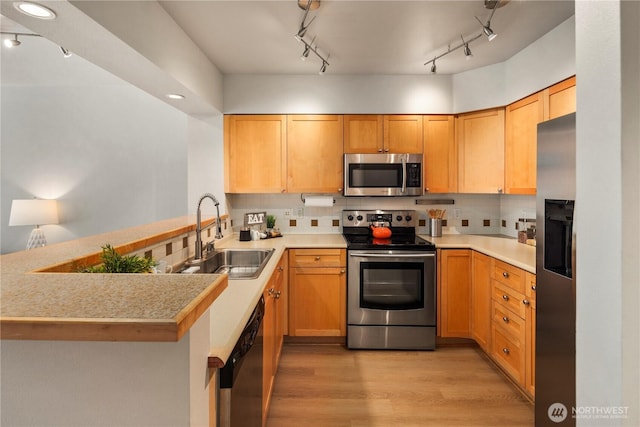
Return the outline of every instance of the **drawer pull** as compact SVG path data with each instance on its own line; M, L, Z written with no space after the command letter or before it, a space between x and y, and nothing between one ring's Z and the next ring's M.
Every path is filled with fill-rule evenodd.
M510 322L509 321L509 318L507 316L503 316L502 320L506 323Z
M509 296L505 294L504 293L502 297L504 301L509 301Z
M275 294L274 298L277 299L279 299L281 295L281 291L279 289Z
M502 351L505 355L508 355L510 352L508 348L503 348Z
M526 299L521 302L526 306L529 306L530 304L529 300Z
M281 266L280 266L276 269L280 272L283 272L284 270L285 269Z
M532 285L531 288L531 289L534 293L536 290L536 285Z
M321 260L320 259L320 256L316 256L315 259L317 261Z
M344 274L346 272L345 269L341 269L340 272L342 274Z
M268 291L268 295L270 296L274 294L275 290L274 288L270 288Z
M509 278L509 273L506 271L505 270L502 274L504 278Z

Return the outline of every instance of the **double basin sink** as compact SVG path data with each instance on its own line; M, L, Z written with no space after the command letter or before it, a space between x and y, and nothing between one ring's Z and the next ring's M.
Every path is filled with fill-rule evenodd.
M185 269L178 272L183 273L189 272L190 267L199 267L199 269L191 272L201 274L218 274L227 273L229 280L248 279L255 279L259 276L275 250L272 247L267 249L220 249L206 254L202 259L197 261L193 260L188 261L185 265Z

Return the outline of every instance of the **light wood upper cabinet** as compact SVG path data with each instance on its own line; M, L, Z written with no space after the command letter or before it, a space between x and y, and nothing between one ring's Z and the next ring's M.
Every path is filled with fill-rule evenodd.
M574 76L545 89L543 92L545 100L544 113L544 120L550 120L571 113L576 112L576 77Z
M424 133L423 138L424 146L423 171L425 192L434 193L452 193L457 191L457 165L455 141L455 118L451 115L428 115L423 117L423 125Z
M343 175L343 115L288 115L287 120L287 191L293 193L311 192L318 193L336 193L342 191Z
M456 121L456 131L458 154L458 191L462 193L502 193L504 186L504 109L500 108L459 115Z
M423 139L423 124L421 115L344 115L344 153L421 153L423 149L422 143Z
M543 114L544 106L542 91L512 104L506 108L505 171L505 193L510 194L536 194L537 125L544 120Z
M286 191L286 146L287 140L285 115L232 115L224 117L224 151L225 173L225 192L232 193L278 193Z
M472 278L471 301L471 327L472 337L486 353L490 351L491 327L491 270L492 262L489 256L473 251L472 258Z
M470 308L471 300L471 250L438 249L438 266L437 273L439 277L437 294L439 303L437 310L439 319L437 323L440 337L471 338L471 312Z
M383 115L344 115L344 152L357 154L364 153L378 153L383 151Z
M394 153L421 153L423 149L423 119L421 115L384 115L384 125L383 123L385 152Z

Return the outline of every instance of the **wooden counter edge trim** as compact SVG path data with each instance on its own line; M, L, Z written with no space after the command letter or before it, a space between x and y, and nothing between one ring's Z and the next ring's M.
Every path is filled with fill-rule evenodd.
M115 246L116 251L121 254L127 254L162 242L196 230L196 224L186 225L171 230L133 241ZM102 252L97 252L80 257L68 260L32 271L32 273L54 272L61 273L67 273L76 272L79 268L99 264ZM215 218L210 218L202 221L203 228L207 227L215 222ZM221 220L227 219L228 215L221 215Z
M208 367L211 368L220 368L224 367L225 363L219 358L216 356L209 356L208 359Z
M177 332L179 340L222 293L228 286L228 276L225 274L218 276L216 280L211 283L208 287L181 310L174 318L178 326Z
M4 340L43 340L66 341L106 341L173 342L178 341L178 324L172 319L158 319L154 320L136 319L70 319L48 318L4 318L0 319L0 338Z

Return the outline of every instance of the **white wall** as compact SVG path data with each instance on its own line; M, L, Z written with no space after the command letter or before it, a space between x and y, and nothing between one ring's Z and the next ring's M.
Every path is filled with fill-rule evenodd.
M640 40L637 24L640 16L640 4L636 2L607 1L603 2L576 2L576 65L579 82L577 86L577 242L577 406L582 407L628 407L627 419L584 418L577 421L580 426L626 425L633 426L640 424L640 395L638 381L640 375L638 322L640 241L638 222L640 215L639 179L640 157L638 149L640 106L639 55L637 47ZM606 217L606 227L600 226Z

